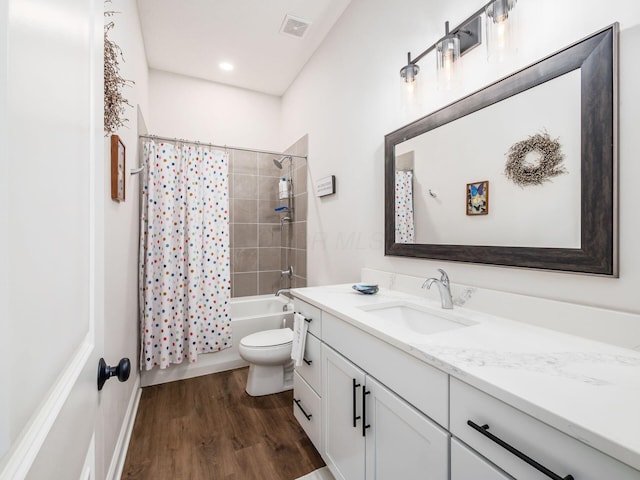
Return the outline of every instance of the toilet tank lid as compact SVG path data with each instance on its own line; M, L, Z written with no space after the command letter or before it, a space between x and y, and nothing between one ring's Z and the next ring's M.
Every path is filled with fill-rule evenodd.
M281 329L276 329L257 332L244 337L241 339L240 343L248 347L266 347L280 345L292 342L293 336L293 331L289 328L283 328Z

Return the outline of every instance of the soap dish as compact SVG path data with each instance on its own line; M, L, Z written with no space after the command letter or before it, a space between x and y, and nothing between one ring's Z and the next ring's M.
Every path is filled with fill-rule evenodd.
M357 283L352 286L352 288L360 293L364 294L368 294L368 295L377 293L379 289L377 284L369 284Z

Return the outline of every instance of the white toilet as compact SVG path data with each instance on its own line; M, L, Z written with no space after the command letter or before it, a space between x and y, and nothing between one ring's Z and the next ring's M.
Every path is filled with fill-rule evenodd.
M293 331L289 328L281 328L254 333L244 337L240 340L239 349L240 356L250 364L246 388L246 392L252 396L258 396L276 393L292 389L293 385L293 362L291 358Z

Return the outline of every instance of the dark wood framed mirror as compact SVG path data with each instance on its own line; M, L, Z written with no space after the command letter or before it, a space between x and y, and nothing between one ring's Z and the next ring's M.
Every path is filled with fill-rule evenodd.
M584 273L598 275L617 276L617 53L618 24L614 24L560 51L385 136L385 255L413 257ZM509 184L504 173L506 154L510 146L526 137L545 131L550 124L550 137L558 136L568 167L565 174L533 187ZM415 189L411 195L412 237L396 237L396 189L399 170L412 170L409 180ZM483 181L491 182L491 209L487 215L465 215L468 184L480 185ZM457 169L457 175L445 182L435 177ZM529 210L516 208L520 200ZM462 158L474 157L465 165ZM409 157L411 166L404 165Z

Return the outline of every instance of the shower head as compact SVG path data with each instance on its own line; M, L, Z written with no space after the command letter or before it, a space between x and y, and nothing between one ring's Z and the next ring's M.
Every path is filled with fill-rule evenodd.
M290 156L285 156L280 159L281 160L275 159L273 159L274 164L278 169L282 169L283 167L283 162L288 159L289 159L290 163L292 161L292 157Z

